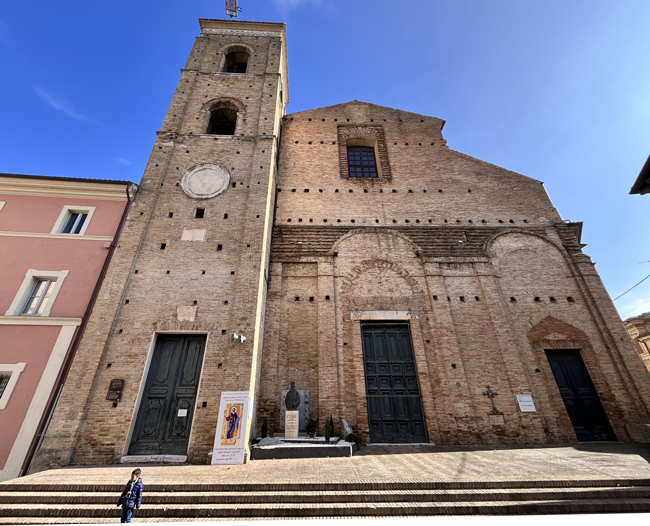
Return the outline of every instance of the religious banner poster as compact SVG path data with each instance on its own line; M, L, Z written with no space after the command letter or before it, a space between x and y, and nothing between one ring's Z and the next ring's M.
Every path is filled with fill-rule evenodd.
M211 465L220 464L225 465L242 464L244 459L246 430L249 402L249 391L243 392L222 392Z

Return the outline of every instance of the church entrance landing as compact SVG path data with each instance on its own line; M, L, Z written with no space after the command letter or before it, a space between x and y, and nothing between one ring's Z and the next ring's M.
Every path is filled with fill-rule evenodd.
M130 455L186 455L194 412L206 340L206 335L160 335L156 343L128 453Z
M362 340L370 438L371 443L428 443L420 390L410 331L408 323L362 323Z

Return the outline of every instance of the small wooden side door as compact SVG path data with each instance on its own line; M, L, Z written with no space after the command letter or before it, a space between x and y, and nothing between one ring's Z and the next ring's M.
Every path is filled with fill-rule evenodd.
M546 353L561 395L579 441L595 441L599 440L614 441L616 437L582 358L579 350L547 350Z

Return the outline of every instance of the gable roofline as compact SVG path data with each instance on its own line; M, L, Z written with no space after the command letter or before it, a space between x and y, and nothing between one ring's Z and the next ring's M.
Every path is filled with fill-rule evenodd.
M419 117L426 117L426 118L441 122L441 131L446 123L444 119L428 115L411 112L397 108L390 107L367 102L355 99L350 101L327 106L320 107L287 114L286 116L288 117L326 109L330 109L355 104L370 106L377 108L383 108Z
M631 189L629 193L632 195L636 194L639 195L643 195L650 192L650 156L649 156L640 172L638 177Z

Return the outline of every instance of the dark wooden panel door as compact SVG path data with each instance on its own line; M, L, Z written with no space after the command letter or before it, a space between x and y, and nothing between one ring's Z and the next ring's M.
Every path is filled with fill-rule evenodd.
M381 325L373 324L362 324L363 351L370 436L371 443L423 443L428 442L416 366L409 327L406 323Z
M197 394L206 338L205 336L171 335L160 335L157 341L145 386L129 450L129 455L186 455Z
M589 374L578 350L547 350L546 353L560 392L576 434L579 441L616 440L615 436Z

